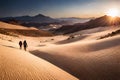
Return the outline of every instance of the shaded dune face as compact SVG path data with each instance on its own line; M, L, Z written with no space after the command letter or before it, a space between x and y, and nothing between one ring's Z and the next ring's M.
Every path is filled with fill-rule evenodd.
M34 51L31 51L31 53L48 61L63 69L71 74L75 76L81 80L119 80L120 78L120 56L119 52L120 54L119 48L120 50L120 37L119 35L114 37L108 38L101 40L90 41L86 43L81 43L80 41L71 43L69 44L57 45L45 47L39 49Z
M69 74L53 65L46 61L42 59L36 57L27 52L18 50L14 48L10 48L2 46L0 46L1 51L0 54L0 80L78 80L78 79Z

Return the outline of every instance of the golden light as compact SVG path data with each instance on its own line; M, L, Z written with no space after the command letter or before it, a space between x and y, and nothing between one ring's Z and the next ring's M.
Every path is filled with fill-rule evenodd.
M118 16L118 12L119 14L118 9L114 8L110 9L109 10L107 13L108 16L114 17Z

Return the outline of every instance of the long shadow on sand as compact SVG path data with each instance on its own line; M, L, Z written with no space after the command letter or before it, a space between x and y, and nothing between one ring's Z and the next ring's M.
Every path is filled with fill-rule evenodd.
M108 63L105 62L107 62L106 59L103 59L99 60L101 59L96 60L96 57L91 58L89 57L79 57L79 59L72 58L59 55L58 56L56 52L56 55L51 55L53 54L46 53L36 50L34 51L30 51L32 54L36 56L44 59L59 67L64 70L80 79L81 80L119 80L120 78L120 63L119 65L116 61L115 63L112 57L110 60L108 58ZM118 58L117 56L116 58Z
M80 76L76 74L71 72L71 68L68 67L71 67L67 64L64 63L67 62L66 60L70 60L66 57L57 55L53 55L43 52L37 50L31 51L29 52L36 56L46 60L51 63L61 68L62 69L63 69L73 75L75 75ZM64 61L65 59L65 62L62 61ZM63 65L64 65L64 66L63 67Z

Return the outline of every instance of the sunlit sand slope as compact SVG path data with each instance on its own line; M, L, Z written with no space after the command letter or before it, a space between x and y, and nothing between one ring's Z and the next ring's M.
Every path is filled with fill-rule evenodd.
M60 69L48 62L42 59L36 57L32 55L28 52L22 51L13 47L9 48L8 47L0 46L0 80L79 80L66 72Z
M72 74L82 80L119 80L120 78L120 35L116 35L118 36L115 36L103 39L97 40L85 40L69 43L67 44L63 44L59 45L53 44L43 47L42 47L37 50L31 51L33 54L37 56L47 60L52 63L60 67L66 71Z

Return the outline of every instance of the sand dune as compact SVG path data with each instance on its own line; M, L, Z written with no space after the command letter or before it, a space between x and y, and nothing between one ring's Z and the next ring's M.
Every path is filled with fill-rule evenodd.
M29 28L24 26L11 24L3 22L0 21L0 28L11 29L28 29L35 30L39 30L37 28L33 27L29 27Z
M74 41L70 43L64 44L50 44L47 46L40 47L39 49L30 52L37 56L42 58L56 65L73 75L82 80L119 80L120 78L120 58L120 50L119 52L120 46L120 35L115 36L100 40L98 40L95 38L94 38L91 39L91 34L89 37L88 35L85 39L81 40L78 40L74 42ZM95 33L93 36L98 36L96 35L100 33ZM109 33L104 32L107 34Z
M119 80L120 78L120 49L120 35L118 35L110 37L103 39L97 39L102 36L112 32L120 28L118 27L113 27L109 29L100 27L100 28L91 29L64 36L46 37L30 37L20 36L22 37L7 36L3 34L0 34L0 80L78 80L77 77L81 80ZM20 50L19 49L18 42L21 40L25 40L26 39L27 41L29 46L27 50L31 53ZM67 38L71 35L78 36L67 41Z
M29 29L27 27L21 26L10 24L3 22L0 21L0 28L13 29Z
M19 37L20 35L25 36L35 37L46 36L53 36L53 34L49 32L41 30L39 30L36 28L30 27L30 28L18 25L8 24L9 23L0 22L0 34L3 34L16 37Z
M53 65L46 61L42 59L36 57L27 52L18 50L19 49L4 47L5 46L0 46L1 51L0 52L0 80L78 80L78 79L74 77L62 70Z

